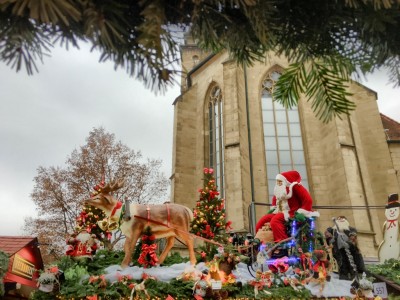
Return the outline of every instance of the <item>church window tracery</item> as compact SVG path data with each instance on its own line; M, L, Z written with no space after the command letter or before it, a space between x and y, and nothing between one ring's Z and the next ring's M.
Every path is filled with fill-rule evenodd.
M302 183L308 190L308 182L305 158L301 132L299 113L297 107L287 109L279 103L273 100L273 93L276 83L281 75L280 70L273 70L267 74L262 84L262 95L261 100L265 150L267 168L268 188L271 199L272 197L275 184L275 179L276 175L282 172L295 169L302 175Z
M223 197L224 193L224 140L223 117L223 101L221 88L218 86L214 86L211 90L209 95L208 104L208 125L209 137L208 141L209 167L214 169L214 175L221 197Z

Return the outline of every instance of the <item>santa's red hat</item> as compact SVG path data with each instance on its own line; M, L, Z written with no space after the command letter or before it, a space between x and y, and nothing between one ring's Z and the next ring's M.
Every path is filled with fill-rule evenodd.
M276 180L281 180L286 186L290 186L293 183L300 183L301 181L301 177L297 170L290 170L292 171L283 172L279 174L276 176Z
M292 196L293 189L294 185L300 184L301 180L301 176L300 175L297 171L293 170L291 171L283 172L279 174L276 176L276 180L279 180L283 182L286 187L288 187L289 191L289 192L286 197L286 199L290 199Z
M292 171L283 172L279 174L276 176L276 180L281 180L289 190L289 192L286 197L286 199L290 199L292 196L293 191L293 187L296 185L301 185L301 176L298 171L294 170L290 170ZM302 208L301 208L296 211L306 216L307 217L318 217L320 216L319 212L315 211L309 211Z

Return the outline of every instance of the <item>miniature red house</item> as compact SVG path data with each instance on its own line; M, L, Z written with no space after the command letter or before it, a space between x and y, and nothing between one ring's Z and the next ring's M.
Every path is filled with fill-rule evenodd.
M4 282L6 294L4 295L4 299L8 299L8 296L23 296L27 297L32 290L37 288L37 282L38 274L37 270L43 270L43 262L39 247L38 248L39 243L36 237L26 236L0 236L0 250L9 255L9 261L8 270L3 280Z

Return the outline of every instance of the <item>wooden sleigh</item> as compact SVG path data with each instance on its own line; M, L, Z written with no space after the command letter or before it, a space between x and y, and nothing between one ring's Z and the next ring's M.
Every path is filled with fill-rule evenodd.
M299 222L293 219L289 219L286 223L286 227L288 238L277 243L273 242L273 236L268 228L263 232L258 231L256 236L247 233L246 238L237 238L239 251L240 251L249 258L247 263L250 274L255 277L257 272L261 269L261 271L267 270L269 265L273 264L276 259L287 258L287 263L293 266L297 265L304 269L312 265L307 263L307 267L302 260L311 259L312 254L315 249L323 249L327 254L331 271L335 272L339 272L338 264L332 253L332 247L327 244L323 234L316 231L315 224L315 218L311 217L302 222Z

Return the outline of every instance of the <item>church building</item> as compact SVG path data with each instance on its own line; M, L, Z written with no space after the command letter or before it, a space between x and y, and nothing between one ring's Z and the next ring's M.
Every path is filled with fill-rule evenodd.
M348 92L352 94L351 99L358 106L351 113L324 123L315 116L309 103L305 97L300 99L297 107L287 109L271 99L275 84L284 69L289 65L287 59L267 52L265 62L257 62L252 66L244 67L231 60L227 52L212 54L201 51L188 37L181 47L182 70L181 95L174 101L174 129L171 198L175 202L194 208L198 196L198 189L203 187L203 168L213 168L215 177L221 197L225 199L227 220L231 221L236 232L254 232L254 224L268 211L274 189L276 174L295 169L301 174L303 184L309 191L313 199L313 208L321 214L316 220L318 230L323 231L332 224L332 218L344 215L353 227L357 227L359 244L364 257L376 260L378 247L383 238L381 229L385 219L385 208L389 194L400 193L400 123L380 114L377 103L378 97L376 92L354 81L348 83Z

